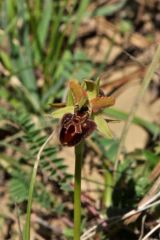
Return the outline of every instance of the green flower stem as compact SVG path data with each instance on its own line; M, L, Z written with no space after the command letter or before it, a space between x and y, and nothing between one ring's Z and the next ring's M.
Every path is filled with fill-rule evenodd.
M81 215L81 170L83 154L83 150L84 142L82 141L79 145L75 146L75 164L74 187L74 240L80 240Z
M30 230L31 214L32 202L34 189L36 178L38 167L40 160L41 155L44 149L48 143L53 137L55 135L55 131L54 130L50 136L49 136L45 142L41 147L37 155L36 161L35 161L32 174L30 185L29 191L28 202L27 208L26 221L24 228L24 240L30 240Z
M111 173L106 169L104 177L105 182L105 186L103 198L105 207L108 208L112 205L112 200L113 188L111 187L113 184L113 178Z

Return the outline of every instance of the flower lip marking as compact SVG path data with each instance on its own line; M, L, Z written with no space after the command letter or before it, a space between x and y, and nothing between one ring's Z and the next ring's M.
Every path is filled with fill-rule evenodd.
M96 125L94 121L89 118L89 113L85 111L78 111L73 114L69 113L66 113L63 117L61 121L61 125L59 137L61 144L67 146L74 146L80 142L80 141L88 136L96 129Z

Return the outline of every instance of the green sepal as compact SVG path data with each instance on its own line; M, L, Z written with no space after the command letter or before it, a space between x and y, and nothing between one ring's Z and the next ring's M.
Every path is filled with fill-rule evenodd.
M58 119L63 117L65 115L63 114L70 113L74 113L74 106L69 106L62 108L58 109L53 112L52 113L53 118L58 118Z
M79 109L80 109L88 104L88 99L85 95L79 102L78 105Z
M69 88L66 101L66 105L69 106L74 106L74 101L72 93L72 92Z
M97 95L99 95L100 85L100 78L98 77L95 82L97 91Z
M97 96L99 92L98 82L95 82L91 80L85 80L85 84L89 100L91 100L93 98L97 97Z
M110 129L106 120L105 120L103 115L101 114L95 114L94 116L94 120L97 126L97 130L105 137L108 138L112 138L113 136L113 135Z

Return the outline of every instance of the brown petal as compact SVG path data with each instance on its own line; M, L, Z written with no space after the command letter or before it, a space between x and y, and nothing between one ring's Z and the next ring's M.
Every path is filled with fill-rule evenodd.
M70 88L72 92L74 100L75 105L76 104L80 103L81 100L85 97L85 98L87 97L87 93L86 92L79 83L75 80L70 80L69 85Z
M95 113L103 109L104 108L109 107L115 104L115 98L111 96L101 96L91 99L90 103L91 105L92 111Z

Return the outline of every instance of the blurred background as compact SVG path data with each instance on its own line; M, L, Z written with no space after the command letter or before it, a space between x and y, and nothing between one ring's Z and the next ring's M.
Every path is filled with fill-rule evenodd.
M153 58L157 44L160 40L160 0L92 0L54 0L0 0L0 7L0 239L20 239L20 226L24 225L31 173L38 150L55 127L57 122L53 119L51 114L53 110L50 105L54 102L63 102L67 93L68 81L76 78L80 83L85 79L95 80L99 77L103 91L107 95L116 95L116 103L114 107L106 110L106 118L115 119L109 125L113 133L113 139L105 139L96 132L86 141L82 175L82 235L88 229L100 223L101 219L109 219L114 216L120 216L139 205L141 201L145 201L149 193L156 194L160 185L160 142L159 138L160 130L160 70L157 70L146 92L142 102L140 102L132 125L127 133L125 144L119 157L121 161L114 172L115 158L122 131L132 105L135 101L147 69ZM72 239L73 233L73 190L74 152L73 148L58 148L51 143L43 153L38 172L33 202L32 212L31 239L38 240L64 240ZM81 238L98 240L109 239L114 240L140 239L159 222L160 207L155 207L150 211L146 212L127 222L120 225L114 230L101 223L96 234L91 237ZM159 231L157 229L152 237L158 238Z

